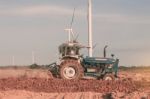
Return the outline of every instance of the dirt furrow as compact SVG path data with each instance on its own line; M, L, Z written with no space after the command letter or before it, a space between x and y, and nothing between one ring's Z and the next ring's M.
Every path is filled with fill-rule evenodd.
M120 80L116 81L110 81L92 80L67 80L55 79L37 78L3 78L5 79L0 79L0 90L4 90L2 91L9 90L23 90L39 92L100 92L100 93L116 91L120 92L124 92L129 93L136 90L137 87L131 79Z

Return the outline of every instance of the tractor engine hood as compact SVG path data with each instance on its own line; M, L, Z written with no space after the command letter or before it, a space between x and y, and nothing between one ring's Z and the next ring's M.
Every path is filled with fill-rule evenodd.
M116 62L116 60L112 58L108 58L94 57L87 57L83 59L84 63L87 64L93 64L91 63L98 64L112 64Z

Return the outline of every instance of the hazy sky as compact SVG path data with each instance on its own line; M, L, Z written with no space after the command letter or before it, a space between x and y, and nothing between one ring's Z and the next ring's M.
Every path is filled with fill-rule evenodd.
M75 18L73 28L76 34L80 34L78 39L82 44L87 45L87 0L0 0L0 65L8 65L12 64L12 56L16 57L15 58L15 64L20 65L26 65L32 63L32 51L35 51L36 61L39 64L48 64L54 61L58 58L58 46L63 42L67 40L67 33L63 30L68 27L70 23L74 7L76 8ZM105 45L109 45L108 52L108 57L112 52L120 59L120 65L150 65L150 4L150 0L93 0L93 34L94 44L98 44L94 50L94 56L102 56L103 48ZM87 55L87 51L85 48L83 51L85 56Z

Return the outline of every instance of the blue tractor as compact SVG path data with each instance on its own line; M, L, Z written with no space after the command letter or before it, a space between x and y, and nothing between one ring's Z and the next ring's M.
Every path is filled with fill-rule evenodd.
M93 77L97 79L109 80L113 80L117 77L118 67L119 59L114 59L114 55L111 56L111 58L107 58L106 55L106 50L107 46L105 46L104 51L104 56L102 57L82 57L84 56L80 54L80 50L83 48L85 48L85 46L83 46L76 41L72 41L64 43L59 46L60 59L57 62L50 65L50 70L54 76L63 79L81 79L87 77Z

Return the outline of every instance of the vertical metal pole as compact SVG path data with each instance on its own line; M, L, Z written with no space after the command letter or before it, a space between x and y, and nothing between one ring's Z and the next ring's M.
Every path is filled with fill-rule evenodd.
M72 29L66 29L64 30L68 32L68 42L71 42L71 35Z
M93 51L92 45L93 47L92 42L92 0L88 0L88 44L89 48L88 53L89 53L89 57L92 57Z
M69 38L68 39L70 43L71 40L71 29L69 29Z
M32 64L35 64L35 58L34 51L32 51Z
M15 57L13 55L12 60L12 64L14 67L15 63Z

